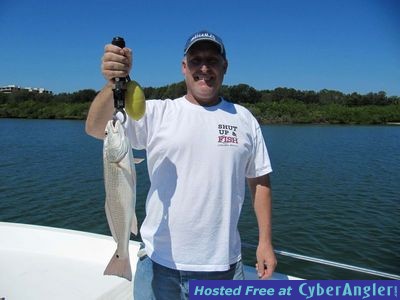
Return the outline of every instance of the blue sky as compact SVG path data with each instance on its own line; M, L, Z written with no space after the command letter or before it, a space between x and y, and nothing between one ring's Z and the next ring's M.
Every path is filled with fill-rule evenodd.
M22 86L43 87L56 93L71 92L87 88L98 90L104 85L105 81L100 72L100 62L104 47L116 35L123 36L134 53L134 64L131 76L143 86L161 86L183 80L180 68L184 43L190 34L201 29L209 29L222 37L226 46L229 66L224 83L230 85L245 83L259 89L273 89L277 87L284 87L306 90L334 89L346 93L356 92L361 93L384 91L389 95L400 95L400 0L250 0L154 1L150 0L134 1L75 0L69 1L0 0L0 60L0 85L16 84Z

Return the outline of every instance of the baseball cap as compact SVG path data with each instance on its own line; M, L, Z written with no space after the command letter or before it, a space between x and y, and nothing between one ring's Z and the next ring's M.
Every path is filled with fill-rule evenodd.
M224 45L222 39L215 34L211 32L206 30L202 30L202 31L197 32L190 36L185 45L184 51L184 55L186 55L190 48L196 43L200 41L209 41L215 43L220 49L220 53L226 60L226 53Z

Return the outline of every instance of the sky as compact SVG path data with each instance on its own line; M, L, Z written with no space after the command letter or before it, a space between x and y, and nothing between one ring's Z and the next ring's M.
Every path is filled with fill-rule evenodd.
M181 64L184 44L191 33L207 28L222 38L226 48L229 65L224 84L233 85L245 83L259 90L272 89L279 87L318 91L328 89L349 93L356 92L361 94L383 91L389 96L400 96L400 1L396 0L213 0L190 1L145 0L137 1L73 0L69 1L35 0L0 0L0 86L12 84L24 87L41 87L57 93L91 89L100 90L105 84L100 68L104 47L115 36L123 36L127 46L133 50L134 59L131 77L145 87L158 87L182 81Z

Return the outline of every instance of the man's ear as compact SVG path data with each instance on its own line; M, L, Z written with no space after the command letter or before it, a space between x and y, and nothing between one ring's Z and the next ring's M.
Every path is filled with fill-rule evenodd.
M186 73L186 69L187 67L186 62L186 58L183 58L181 65L181 71L184 76Z
M228 67L228 62L229 61L225 60L223 68L224 68L224 74L226 74Z

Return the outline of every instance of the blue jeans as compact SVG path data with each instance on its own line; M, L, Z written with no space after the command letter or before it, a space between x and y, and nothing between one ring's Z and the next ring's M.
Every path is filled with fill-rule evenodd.
M203 272L181 271L168 268L154 262L147 255L138 259L136 272L134 279L134 300L150 300L154 299L159 300L185 300L189 298L189 280L243 280L244 278L243 265L241 261L231 265L229 270L220 272Z

